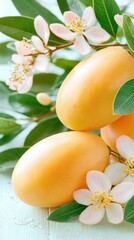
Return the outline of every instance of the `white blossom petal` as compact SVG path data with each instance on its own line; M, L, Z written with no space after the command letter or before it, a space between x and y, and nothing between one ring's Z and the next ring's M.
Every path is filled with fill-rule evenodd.
M83 224L92 225L99 223L103 218L105 213L105 209L103 208L98 208L97 210L93 210L92 206L88 206L80 215L79 219Z
M134 184L129 182L125 182L121 183L114 187L110 192L110 193L113 197L113 201L121 204L126 203L134 194Z
M87 205L87 206L91 204L90 202L90 198L91 192L87 189L82 189L75 191L73 194L75 201L76 201L81 204L86 205Z
M17 54L13 54L12 57L12 61L17 64L21 64L25 62L25 58L24 57Z
M116 203L111 203L109 207L106 208L106 212L107 216L109 222L113 224L118 224L122 222L124 218L124 213L121 205Z
M48 72L49 66L49 60L48 56L41 54L43 55L39 54L36 59L34 65L35 68L39 71L44 72Z
M23 41L18 41L15 43L16 49L18 53L18 54L22 56L31 54L31 47L30 49L31 44L26 42L22 40Z
M108 192L111 188L111 183L109 179L106 174L103 173L99 171L91 170L93 171L88 172L86 177L86 181L88 186L92 193L97 190L98 191L103 192L101 191L105 191Z
M134 174L131 174L129 175L123 179L123 182L130 182L134 184Z
M108 176L112 184L112 185L116 185L120 183L126 176L126 173L123 171L127 168L125 164L119 163L115 163L108 165L106 168L104 173Z
M30 71L26 74L25 79L21 82L23 83L18 83L17 91L22 94L27 93L32 88L33 80L33 74L32 70Z
M41 16L37 16L34 21L34 23L35 29L37 33L42 39L45 43L47 45L49 39L50 33L49 28L47 23Z
M118 137L116 141L116 145L117 149L121 156L125 158L125 159L134 158L134 141L129 137L125 135L120 135L122 136Z
M75 37L75 34L73 33L64 26L65 25L59 24L51 24L50 27L51 31L57 36L60 38L64 39L65 40L73 41Z
M43 43L40 38L36 36L32 36L32 38L31 39L34 45L38 51L42 53L45 52L46 48L45 50Z
M92 50L92 49L89 45L85 39L81 34L80 36L78 36L75 38L74 45L77 51L78 52L83 55L85 55L91 52Z
M114 16L114 18L116 22L118 25L119 26L122 28L123 28L123 16L118 14Z
M87 38L89 40L92 42L97 43L99 43L107 41L110 37L110 36L105 30L98 26L93 26L95 27L92 27L85 31L85 34L84 34Z
M88 28L94 25L96 21L96 19L94 11L92 7L89 7L85 8L85 9L83 13L83 17L82 15L83 21L84 19L87 26L87 28Z
M71 11L66 11L65 13L64 11L63 17L64 15L64 20L66 25L68 25L73 21L81 19L80 18L77 14Z

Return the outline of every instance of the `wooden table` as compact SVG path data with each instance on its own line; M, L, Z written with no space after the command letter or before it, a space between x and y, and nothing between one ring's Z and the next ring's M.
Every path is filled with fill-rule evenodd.
M125 223L118 225L112 225L108 223L105 218L101 223L97 225L92 227L83 225L77 221L68 223L57 223L48 221L47 218L48 215L51 210L49 209L42 209L29 206L20 201L15 195L12 189L11 184L11 171L12 170L0 173L0 240L76 240L120 240L118 239L124 240L128 240L126 239L133 240L134 238L134 226L131 224Z

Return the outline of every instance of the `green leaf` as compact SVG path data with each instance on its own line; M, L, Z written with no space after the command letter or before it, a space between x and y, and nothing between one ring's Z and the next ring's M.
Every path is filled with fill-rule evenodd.
M115 97L114 104L114 113L123 115L128 114L134 111L134 79L128 81L124 84L123 84L117 93Z
M87 7L90 6L93 6L93 0L81 0L79 1Z
M51 90L55 83L57 76L56 74L48 73L49 74L45 73L42 73L34 75L33 84L33 86L31 90L29 91L35 93L43 92L47 92Z
M9 168L13 168L14 167L16 163L20 158L28 149L28 147L22 147L20 148L14 148L6 150L2 152L0 152L0 169L7 168L5 169Z
M67 0L62 1L64 0L57 0L58 5L62 14L66 11L69 11L70 10Z
M134 225L134 195L128 202L125 208L124 213L124 220L130 223L133 223Z
M15 93L9 96L9 102L13 109L17 111L15 112L18 112L31 117L34 116L39 116L46 113L50 112L50 106L44 106L39 103L38 102L35 96L29 93L30 94L21 94Z
M59 59L54 59L53 62L55 65L66 70L66 69L70 69L70 70L76 66L80 61L78 60L72 60L61 58L57 58Z
M57 0L58 5L62 14L66 11L70 11L70 10L77 13L77 14L81 15L82 12L80 4L78 0L63 0L65 1L61 0Z
M124 32L129 48L132 55L134 56L134 25L130 17L126 15L123 15L123 28Z
M88 207L83 205L82 205L76 202L72 202L70 203L69 203L60 207L54 211L49 215L48 220L52 221L61 222L65 222L73 220L77 218L81 213L83 211Z
M62 125L62 124L56 116L53 116L53 117L45 119L41 122L39 122L37 126L31 131L25 140L25 141L24 145L29 146L31 146L41 140L54 134L66 131L66 127Z
M0 146L1 146L9 142L17 136L23 129L21 129L11 134L3 135L0 139Z
M11 57L13 53L14 53L16 52L12 50L7 47L7 45L11 42L2 42L4 43L0 43L0 64L8 64L9 61L11 61Z
M0 134L7 134L17 131L21 129L21 125L16 123L15 120L11 119L7 119L7 118L0 117Z
M11 92L11 91L4 82L0 82L0 102L4 97L7 98L8 96Z
M116 14L120 14L120 10L115 0L93 0L93 6L97 19L102 27L104 29L111 35L115 37L116 35L117 30L118 26L114 19L114 17Z
M0 112L0 117L10 119L16 119L14 117L6 113Z
M18 16L15 16L11 17L6 17L0 18L0 31L6 35L13 38L17 40L22 40L23 38L24 37L28 39L30 39L33 35L37 35L34 29L34 26L33 19L32 19L25 17Z
M39 15L40 15L49 23L47 24L56 23L61 23L61 21L51 12L46 8L39 3L35 0L20 0L22 1L18 0L12 0L13 3L17 9L20 13L22 15L34 18Z
M55 85L55 88L59 88L69 73L71 71L67 69L63 74L58 77L57 77Z

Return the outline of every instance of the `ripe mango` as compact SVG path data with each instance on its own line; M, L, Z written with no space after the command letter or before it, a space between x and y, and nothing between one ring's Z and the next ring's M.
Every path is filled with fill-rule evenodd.
M134 139L134 112L130 114L122 117L116 121L111 124L110 124L106 126L101 129L101 136L102 138L111 149L117 151L116 145L116 141L118 137L122 135L126 135L133 139Z
M109 47L99 51L88 57L78 64L69 74L66 78L61 86L57 97L56 108L57 114L62 123L69 128L73 130L85 131L90 130L96 130L106 125L111 123L116 120L121 116L117 115L113 115L112 108L114 98L116 93L123 83L130 79L134 78L134 59L127 51L120 47Z
M86 173L92 169L103 171L107 165L109 160L109 151L106 145L102 139L97 135L80 132L66 132L51 136L39 142L30 148L21 158L17 164L13 172L12 178L12 182L13 188L16 193L20 199L30 205L42 207L54 207L62 205L71 201L73 201L73 192L78 189L86 187Z

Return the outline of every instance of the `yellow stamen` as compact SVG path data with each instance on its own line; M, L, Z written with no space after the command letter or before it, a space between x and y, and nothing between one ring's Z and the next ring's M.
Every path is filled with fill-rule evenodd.
M107 193L107 192L104 191L100 193L99 191L95 191L93 195L90 196L90 201L93 205L92 206L93 210L96 210L102 207L103 207L107 208L110 204L113 199L112 195Z
M134 174L134 159L131 157L125 161L125 165L128 167L123 171L128 175L130 175Z
M14 69L15 70L11 73L11 77L9 79L12 83L14 86L14 87L18 88L16 86L16 83L22 84L23 80L25 80L25 76L31 69L31 68L28 64L24 64L24 63L22 64L17 64Z
M77 18L70 23L70 24L66 26L67 28L74 32L81 33L85 30L87 29L86 19L85 19L81 17L82 18Z

